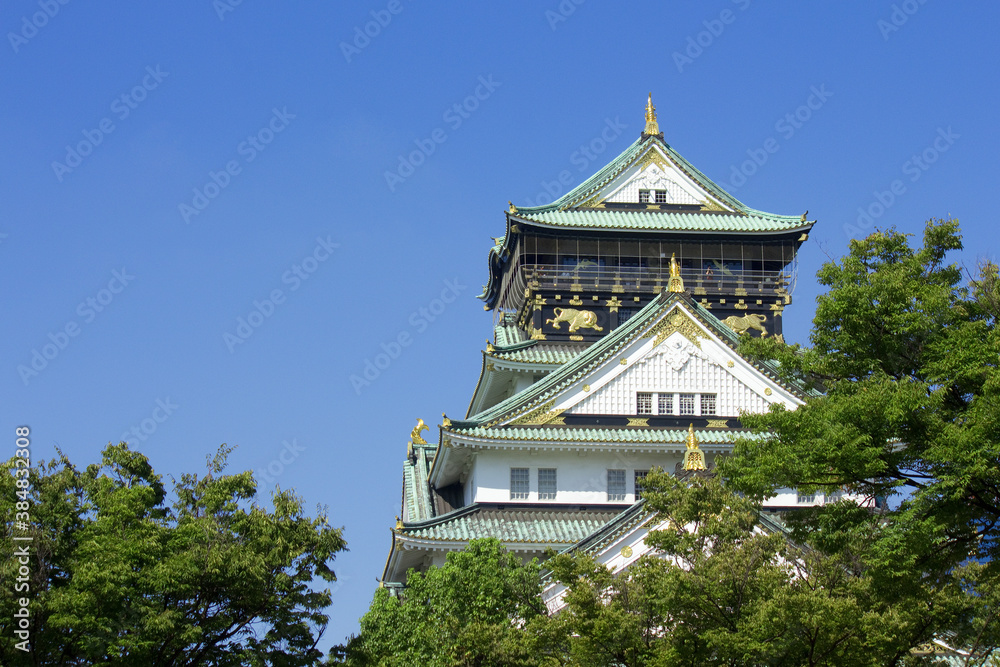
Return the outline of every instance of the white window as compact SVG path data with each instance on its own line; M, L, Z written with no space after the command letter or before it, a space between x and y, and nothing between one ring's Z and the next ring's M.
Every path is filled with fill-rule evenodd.
M529 493L529 468L510 468L510 500L527 500Z
M816 499L816 493L805 493L801 491L797 491L797 504L811 504L815 503Z
M626 492L625 473L625 469L607 469L607 501L620 502L625 500Z
M650 200L650 190L639 190L639 203L648 203Z
M556 469L552 468L540 468L538 471L538 496L539 500L555 500L557 491L557 480Z
M652 400L653 394L648 392L637 392L637 405L636 414L641 415L649 415L653 414L652 406L653 404Z
M679 395L679 415L683 416L695 414L695 394L682 394Z
M636 501L642 497L642 484L649 472L648 470L634 470L634 477L635 497Z
M661 415L673 415L673 394L665 393L661 393L657 395L658 401L657 400L658 414Z
M700 399L701 415L716 415L716 395L712 394L701 394Z
M655 190L655 202L658 204L662 204L667 202L667 190Z

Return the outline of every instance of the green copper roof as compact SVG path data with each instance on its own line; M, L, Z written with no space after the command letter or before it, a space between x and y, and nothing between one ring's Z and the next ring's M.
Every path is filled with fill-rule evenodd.
M406 460L403 470L403 488L402 495L403 513L402 517L408 521L415 521L429 519L433 514L433 508L429 485L427 480L430 458L428 449L433 451L434 447L415 445L413 449L413 457Z
M497 348L490 354L497 359L515 362L533 364L548 364L557 365L567 363L578 356L587 349L586 345L563 344L557 343L540 343L532 340L532 345L510 350L504 350Z
M727 212L631 210L590 209L547 210L538 212L520 211L516 215L523 220L554 226L578 228L592 228L655 231L756 232L781 232L810 227L809 223L802 222L800 217L745 215Z
M685 447L685 440L688 434L687 429L677 429L642 427L603 427L557 426L559 427L534 426L455 427L453 423L452 433L487 439L502 440L518 440L575 443L586 443L675 444L679 447ZM732 443L735 437L744 437L755 438L760 437L747 431L732 429L707 429L694 431L699 443L711 445Z
M558 508L518 508L508 505L504 510L487 508L477 505L471 505L431 520L407 525L396 532L402 536L428 540L453 541L467 541L478 538L495 537L506 543L571 544L578 542L604 525L619 513L618 509L573 510Z

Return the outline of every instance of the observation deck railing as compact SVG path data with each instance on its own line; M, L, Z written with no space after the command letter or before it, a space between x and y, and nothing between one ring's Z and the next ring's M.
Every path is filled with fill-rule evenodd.
M567 294L588 292L640 294L657 294L669 283L669 268L621 267L569 267L554 265L532 264L519 266L510 277L501 300L500 310L518 310L524 301L526 288L530 286L535 290L560 290ZM680 274L687 290L698 296L735 296L774 297L790 293L794 277L780 271L742 270L722 270L709 272L682 267Z

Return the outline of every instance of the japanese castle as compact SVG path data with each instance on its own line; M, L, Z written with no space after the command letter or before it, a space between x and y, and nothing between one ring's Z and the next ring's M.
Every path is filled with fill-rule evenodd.
M781 382L773 364L741 357L736 350L740 334L781 337L783 311L790 303L796 272L796 254L814 223L803 215L777 215L746 207L666 144L649 97L643 134L619 156L571 191L549 205L522 208L511 204L505 214L505 232L488 253L489 278L480 297L494 314L494 337L482 353L482 366L464 419L444 417L436 437L424 440L422 420L413 431L403 467L402 503L381 585L404 586L408 569L442 565L448 552L463 549L470 539L494 536L526 560L547 550L586 549L616 571L646 553L643 537L655 525L640 501L642 479L653 466L669 471L703 470L731 450L733 435L741 433L740 412L762 412L777 402L793 410L808 397L802 388ZM824 501L789 490L768 501L766 508L777 510Z

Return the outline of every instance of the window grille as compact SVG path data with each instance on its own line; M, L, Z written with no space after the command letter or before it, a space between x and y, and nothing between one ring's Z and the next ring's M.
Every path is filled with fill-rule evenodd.
M797 504L810 504L815 503L816 499L816 493L805 493L801 491L797 491Z
M701 408L701 415L716 415L716 395L712 394L701 394L700 398Z
M673 415L673 394L667 393L660 393L658 396L658 415Z
M636 500L642 498L642 486L645 479L649 472L648 470L635 470L634 474L635 496Z
M527 500L529 493L529 468L510 468L510 500Z
M540 468L538 471L538 494L539 500L555 500L557 491L557 480L556 469L552 468Z
M667 190L655 190L655 202L658 204L662 204L667 202Z
M648 203L650 200L650 190L639 190L639 203Z
M688 415L695 415L695 394L680 394L679 399L679 414L683 416Z
M652 415L652 393L644 392L637 392L637 405L636 414L641 415Z
M625 469L607 469L607 501L620 502L625 500L626 491L625 476Z

